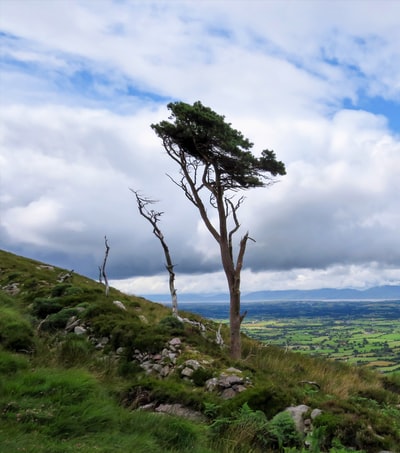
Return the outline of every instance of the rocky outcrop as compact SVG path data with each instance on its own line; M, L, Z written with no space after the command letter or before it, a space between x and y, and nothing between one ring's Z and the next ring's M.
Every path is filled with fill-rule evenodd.
M173 338L168 343L164 349L160 353L152 354L146 352L142 352L138 350L134 350L133 360L139 362L141 368L145 370L147 374L157 374L162 378L166 377L174 371L178 357L182 351L182 344L180 338Z
M214 391L218 393L224 399L230 399L234 397L239 393L244 391L251 385L251 381L247 378L243 378L242 371L235 368L229 368L221 373L220 373L218 377L214 377L206 381L205 386L207 391Z
M6 293L12 296L15 296L19 294L20 290L19 283L15 282L4 286L2 288Z
M312 433L313 429L313 422L318 416L322 414L322 410L317 408L313 409L310 414L311 409L309 406L302 404L304 405L292 406L287 408L284 410L290 414L295 424L297 430L300 434L305 435ZM308 417L305 416L309 413Z

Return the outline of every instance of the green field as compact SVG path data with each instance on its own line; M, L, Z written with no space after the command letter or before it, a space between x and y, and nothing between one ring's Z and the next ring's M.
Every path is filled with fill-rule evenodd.
M373 367L385 372L396 371L400 370L400 318L394 316L389 303L385 303L386 310L372 316L337 316L333 315L317 316L292 316L288 315L278 318L274 315L270 315L267 309L264 313L257 311L254 315L250 313L245 319L242 330L250 336L256 338L268 344L278 345L292 351L321 356L351 363ZM396 309L398 309L398 302L396 302Z

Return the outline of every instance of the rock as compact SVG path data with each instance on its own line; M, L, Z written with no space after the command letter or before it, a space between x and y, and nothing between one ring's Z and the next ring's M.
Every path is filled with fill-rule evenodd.
M75 327L79 326L80 322L80 321L76 316L72 316L72 317L68 319L65 329L68 333L68 331L72 331Z
M312 411L310 416L313 421L316 417L317 417L322 414L322 411L323 410L315 408L317 409L313 409L313 411Z
M166 377L170 374L171 370L169 366L167 365L165 365L161 370L159 374L160 374L161 377Z
M289 412L295 424L297 431L303 434L305 429L305 426L303 418L304 414L310 409L309 406L305 405L300 405L298 406L292 406L285 409L285 411Z
M161 373L162 369L163 369L162 365L158 364L153 364L152 366L152 370L158 373Z
M57 282L62 283L70 279L72 279L73 274L74 270L69 271L71 272L62 273L58 275L58 277Z
M227 388L237 384L243 384L243 378L239 376L235 375L229 375L221 374L218 381L218 384L220 387Z
M236 396L236 393L234 389L232 388L228 388L224 389L220 396L221 396L222 399L230 399Z
M160 404L155 410L156 412L183 417L190 420L195 421L202 421L205 419L201 413L185 407L180 404Z
M189 367L193 369L194 370L196 370L200 368L200 365L198 361L193 359L190 359L186 361L185 362L186 367Z
M144 315L140 315L138 316L140 320L143 324L147 324L150 322L147 319Z
M12 296L14 296L18 294L20 292L19 283L10 283L2 288L6 293Z
M248 389L243 385L234 385L232 388L236 391L234 392L240 393Z
M53 270L52 271L54 270L54 267L49 265L40 265L36 267L38 268L37 269Z
M82 335L86 333L87 331L84 327L80 326L75 326L74 329L74 333L77 335Z
M181 342L180 338L173 338L173 339L169 341L169 345L175 347L179 347L181 346Z
M113 304L119 308L126 311L126 307L125 306L121 301L116 300L112 302L114 303Z
M192 368L186 367L181 371L181 374L182 376L190 378L193 374L194 370Z
M205 386L206 390L210 392L215 390L217 388L218 384L218 379L215 377L209 379L205 382Z
M118 347L116 351L116 354L119 355L123 354L125 350L125 348L123 347Z

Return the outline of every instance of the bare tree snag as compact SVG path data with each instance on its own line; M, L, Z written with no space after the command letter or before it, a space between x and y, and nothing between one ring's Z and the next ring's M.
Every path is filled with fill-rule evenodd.
M101 269L99 266L100 272L100 282L102 282L102 277L104 278L105 290L105 295L108 296L109 292L109 286L107 277L106 272L106 264L110 248L108 242L106 235L104 238L105 242L105 254L102 266Z
M172 315L178 318L178 305L177 294L175 286L175 279L174 266L172 262L170 252L164 237L158 225L163 212L159 212L154 210L149 210L146 206L156 203L156 201L139 195L138 191L130 189L135 194L139 213L153 226L153 233L159 240L163 249L164 254L166 261L166 268L169 274L169 288L171 296L172 310Z

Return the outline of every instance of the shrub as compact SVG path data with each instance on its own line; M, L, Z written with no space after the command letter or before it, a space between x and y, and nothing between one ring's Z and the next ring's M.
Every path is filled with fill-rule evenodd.
M86 364L91 358L93 350L93 345L87 341L86 337L80 336L73 334L69 334L62 343L59 344L57 358L60 363L64 366L69 367L82 365Z
M0 350L0 374L12 374L20 370L27 369L29 364L28 360L24 357L14 354L11 354L10 352Z
M63 284L58 284L53 287L51 293L51 297L58 297L63 296L67 289L71 287L71 285L67 283L61 283Z
M191 378L193 382L196 386L200 387L204 386L205 382L209 379L213 377L213 375L212 371L201 367L196 370L195 369L191 377Z
M32 314L40 318L43 319L50 314L56 313L62 309L63 305L59 299L49 298L36 298L33 303L32 308Z
M288 412L284 411L274 416L270 422L268 422L267 429L270 440L271 446L278 447L279 451L282 451L283 446L292 447L296 447L301 445L301 436L297 430L294 422L291 416Z
M59 312L48 315L47 319L42 323L41 329L47 331L53 331L57 329L61 329L65 328L67 323L70 318L78 313L77 309L71 308L63 308Z
M31 325L20 313L12 308L6 307L0 307L0 344L6 349L17 351L23 351L21 350L30 351L34 344L34 333Z
M161 328L161 332L168 333L174 335L179 335L183 334L184 330L184 323L175 317L170 315L162 319L159 323L159 327Z

